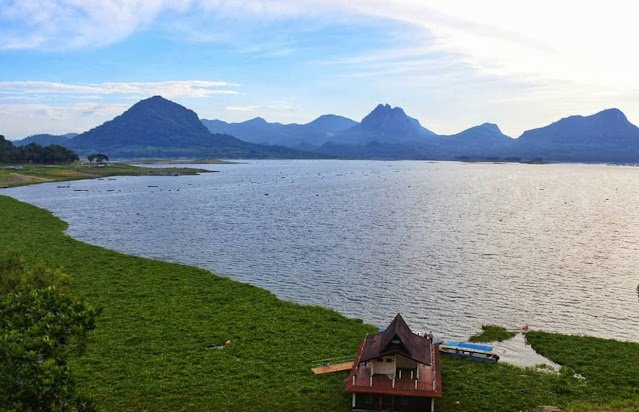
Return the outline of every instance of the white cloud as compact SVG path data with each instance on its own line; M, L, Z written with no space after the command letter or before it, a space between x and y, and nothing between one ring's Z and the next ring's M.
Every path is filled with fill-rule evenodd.
M26 104L0 104L0 134L12 139L22 138L34 134L43 133L62 134L70 132L81 132L94 127L114 117L127 109L130 105L118 104L103 104L83 103L59 106L53 105L25 103Z
M189 4L185 1L151 0L132 1L124 0L57 0L49 1L27 0L0 0L0 49L11 49L34 48L52 50L61 50L89 46L93 47L107 45L121 40L152 23L159 13L165 10L181 11Z
M627 108L639 111L636 101L639 89L635 71L639 64L639 54L634 52L639 26L635 21L639 11L639 3L629 0L589 1L563 0L540 0L532 2L517 2L501 0L352 0L348 2L332 0L52 0L45 2L33 0L0 0L0 49L34 49L53 50L108 45L158 24L176 23L167 29L184 30L183 38L228 43L242 53L242 44L233 38L245 34L238 27L251 28L259 32L264 22L279 22L282 32L295 20L347 21L351 18L392 21L404 25L414 41L409 46L399 43L397 49L382 50L353 57L347 64L352 66L352 76L385 79L392 77L420 82L420 74L429 79L452 72L461 80L493 82L500 78L504 83L490 83L491 92L474 99L509 114L516 110L526 111L524 118L510 124L513 130L556 119L559 110L564 114L593 111L620 101L627 103ZM420 64L425 58L441 64L442 72L421 71ZM182 91L175 87L176 94L162 93L169 96L215 94L197 89ZM223 21L225 30L211 30L211 20ZM286 45L272 55L291 53L296 45ZM504 90L512 83L518 83L518 90ZM217 87L223 93L234 93L225 87ZM254 49L258 53L265 48L257 44ZM194 16L198 17L198 24L190 24ZM530 110L531 105L547 107ZM380 30L380 38L389 34Z
M554 81L567 79L611 87L626 87L632 79L634 85L635 68L639 66L639 54L633 52L635 39L639 38L639 25L635 24L639 5L631 0L593 1L589 2L545 0L524 3L499 0L472 1L422 0L355 0L348 2L333 0L235 0L171 0L60 0L44 2L34 0L0 1L0 48L53 48L92 47L113 43L150 26L164 13L172 13L172 21L195 14L236 21L255 19L288 19L318 16L362 15L398 21L423 30L429 44L455 54L462 61L481 71L496 75L525 77L533 81ZM205 35L215 35L207 26Z
M30 95L65 95L83 96L88 99L106 95L120 95L138 97L161 95L168 98L197 98L223 94L232 95L238 94L240 92L227 88L238 85L221 81L185 80L187 81L141 82L109 82L90 84L72 84L57 82L27 81L0 81L0 96L9 97L20 99Z

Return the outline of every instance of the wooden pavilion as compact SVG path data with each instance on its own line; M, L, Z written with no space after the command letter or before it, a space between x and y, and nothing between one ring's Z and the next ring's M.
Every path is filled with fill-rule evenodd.
M352 410L356 412L365 411L418 412L434 411L434 398L442 397L442 388L439 349L439 345L432 342L428 337L413 333L399 313L383 332L367 336L360 345L346 384L346 391L352 393Z

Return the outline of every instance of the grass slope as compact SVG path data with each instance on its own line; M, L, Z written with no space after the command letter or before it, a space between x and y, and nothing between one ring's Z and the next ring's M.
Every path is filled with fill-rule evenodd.
M76 371L82 392L91 394L101 409L110 411L135 410L285 410L314 411L345 410L349 403L343 389L344 375L313 376L309 369L313 360L354 354L360 340L375 329L330 310L281 301L268 291L213 275L201 269L128 256L76 241L63 234L66 224L45 211L5 197L0 197L1 222L0 249L15 249L29 260L38 260L62 269L73 276L73 289L104 310L98 321L93 343L85 357L74 360L72 370ZM223 350L210 349L225 339L231 339L233 343Z
M346 373L314 376L309 371L313 360L353 355L361 338L377 329L324 308L299 305L279 300L268 291L220 277L198 268L128 256L74 240L63 234L66 224L46 211L0 195L0 250L14 249L30 261L39 261L63 270L73 276L73 290L104 310L98 321L92 345L85 356L73 360L72 365L83 393L92 395L101 410L116 411L222 410L237 411L349 411L350 402L343 390ZM543 373L502 364L485 364L442 358L444 397L435 404L438 411L530 411L539 405L556 405L573 410L638 411L639 405L637 390L637 345L607 341L587 351L575 350L577 342L599 342L595 339L529 332L534 347L550 358L568 366L562 374ZM595 377L597 373L615 375L606 387ZM233 344L222 350L210 348L230 338ZM572 367L587 377L585 382L572 377ZM622 350L623 360L615 361L613 353Z
M92 167L87 165L74 163L66 165L23 165L23 169L17 169L5 166L0 168L0 187L5 186L11 187L39 183L55 181L63 181L114 176L161 175L163 176L177 174L195 174L208 171L199 169L189 168L154 168L138 167L120 163L114 163L107 167Z
M536 331L527 332L527 340L536 351L582 376L589 390L584 391L577 402L573 406L573 410L578 411L584 410L601 411L607 410L614 411L639 411L639 344L632 342L623 342L607 339L583 336L574 336Z

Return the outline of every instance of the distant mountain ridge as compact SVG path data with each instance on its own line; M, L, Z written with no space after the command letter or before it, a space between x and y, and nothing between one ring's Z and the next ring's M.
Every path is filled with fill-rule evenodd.
M292 124L270 123L259 117L238 123L229 123L219 120L209 120L203 119L202 123L213 133L227 133L246 141L259 144L279 145L296 148L312 147L330 140L336 133L354 126L357 122L341 116L328 114L320 117L306 124Z
M241 123L230 123L220 120L200 120L195 112L159 96L155 96L139 102L117 117L95 128L76 136L34 135L15 143L59 144L84 154L97 151L107 152L111 157L164 157L293 158L326 157L364 159L467 159L471 160L526 159L541 158L551 161L639 163L639 128L630 122L619 109L607 109L589 116L572 116L561 119L546 126L526 131L517 140L505 135L495 123L484 123L452 135L439 135L421 125L418 120L407 115L402 108L380 103L359 122L333 114L324 115L306 124L291 124L271 123L259 117Z
M569 116L544 127L526 131L516 142L514 152L518 154L525 154L529 156L538 156L553 160L566 161L621 162L639 162L639 128L630 122L620 109L613 108L604 110L589 116Z
M62 146L74 137L78 135L77 133L69 133L61 135L43 134L38 134L29 136L23 139L12 142L17 146L22 146L33 143L38 144L42 146L55 145L60 145Z
M379 104L359 123L344 117L333 115L324 115L309 123L303 125L295 124L285 125L278 123L269 123L260 117L239 123L228 123L218 120L202 120L211 132L224 132L254 142L270 144L274 143L319 153L326 156L349 158L410 159L422 159L451 158L460 154L484 153L489 149L491 156L495 151L504 152L512 139L504 135L496 125L485 124L453 136L441 136L422 126L418 120L407 115L403 109L385 104Z
M502 133L497 124L485 123L452 135L439 135L424 127L415 119L407 115L402 108L379 103L360 123L354 122L351 127L325 134L321 139L308 134L302 142L288 136L282 144L336 157L349 158L412 159L452 159L465 158L479 160L483 159L514 158L531 159L540 157L550 161L627 162L639 162L639 128L632 124L619 109L608 109L589 116L570 116L546 126L524 132L519 138L514 139ZM284 125L277 123L269 123L260 118L252 127L265 129L270 128L271 141L275 141L281 128L295 125ZM233 125L242 125L242 123L229 124L228 133L237 133ZM267 133L257 132L253 137L258 141ZM211 123L206 123L211 128Z
M248 143L226 134L212 134L202 123L195 112L159 96L155 96L140 101L118 116L65 142L65 146L81 154L100 152L107 153L111 158L178 157L273 158L300 158L315 157L315 155L288 148L266 146Z

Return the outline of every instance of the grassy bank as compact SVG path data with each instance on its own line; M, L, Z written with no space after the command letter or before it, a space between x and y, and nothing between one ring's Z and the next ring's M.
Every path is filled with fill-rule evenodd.
M122 163L114 163L109 166L103 167L95 167L83 164L77 164L59 165L22 165L18 167L8 166L0 166L0 187L9 187L56 181L63 181L96 178L114 176L122 176L155 175L166 176L178 174L191 175L208 171L200 169L186 168L157 168L137 167Z
M511 338L515 336L516 332L511 331L499 326L491 325L481 325L482 332L474 335L469 338L469 342L500 342Z
M219 410L349 411L350 402L343 390L345 374L313 376L309 370L315 360L353 355L362 336L377 329L324 308L305 306L279 300L268 291L220 277L199 268L132 257L76 241L63 234L66 224L46 211L0 195L0 249L13 249L31 261L38 261L60 268L73 277L73 290L94 305L103 307L91 346L85 356L74 359L71 365L83 393L92 395L100 409L110 411ZM437 411L504 411L532 410L536 405L549 404L583 409L602 405L599 401L631 411L639 406L635 369L627 369L639 345L628 343L626 361L614 363L616 391L607 393L598 382L574 378L570 370L558 375L520 369L512 366L443 359L444 398L437 402ZM588 378L590 372L575 367L595 359L600 350L616 350L624 345L613 341L586 353L578 352L569 358L576 337L544 334L532 344L544 354L577 370ZM214 349L226 339L233 341L224 349ZM592 374L602 366L593 363Z

